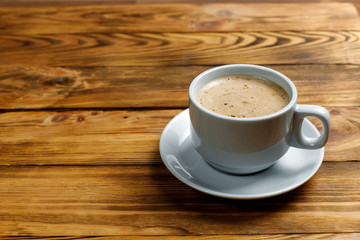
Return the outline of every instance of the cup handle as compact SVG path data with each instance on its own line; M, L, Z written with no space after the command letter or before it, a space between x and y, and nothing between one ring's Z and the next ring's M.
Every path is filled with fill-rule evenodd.
M328 111L324 108L320 106L310 105L296 105L295 109L291 128L291 132L289 141L289 145L294 147L308 149L315 149L323 147L326 143L329 137L330 131L330 115ZM304 135L302 131L302 124L306 116L312 116L318 118L322 123L323 129L319 137L312 138Z

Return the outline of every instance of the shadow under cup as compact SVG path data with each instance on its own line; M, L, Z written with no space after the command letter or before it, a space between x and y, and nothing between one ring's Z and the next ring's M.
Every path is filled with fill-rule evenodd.
M189 99L190 103L189 107L191 123L190 131L192 142L195 148L207 161L212 166L223 171L236 174L248 174L257 172L265 169L271 166L287 152L290 146L295 146L305 148L319 148L314 145L309 147L294 143L297 138L293 136L294 113L296 113L297 103L297 93L294 83L284 75L274 70L262 66L243 64L234 64L221 66L210 69L202 73L195 78L191 84L189 90ZM239 118L222 115L211 111L202 106L197 100L197 94L202 87L209 82L218 78L230 75L247 75L264 78L274 82L283 88L287 93L289 97L289 104L279 111L265 116L250 118ZM302 114L299 125L305 116L314 115L313 114ZM326 125L328 120L319 119ZM299 131L301 136L301 125ZM328 136L322 136L327 139Z

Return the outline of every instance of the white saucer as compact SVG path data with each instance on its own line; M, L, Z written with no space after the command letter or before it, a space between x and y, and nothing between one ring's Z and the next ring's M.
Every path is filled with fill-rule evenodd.
M221 172L208 165L204 159L194 148L191 142L189 127L190 123L189 113L188 109L179 114L170 121L163 131L160 141L160 152L162 160L171 173L181 181L191 187L205 193L220 197L236 199L256 199L274 196L290 191L298 187L310 179L318 170L322 162L324 155L324 148L313 150L306 150L291 147L288 152L271 167L261 172L251 175L232 175ZM310 137L315 137L319 135L318 130L306 118L303 124L304 134Z

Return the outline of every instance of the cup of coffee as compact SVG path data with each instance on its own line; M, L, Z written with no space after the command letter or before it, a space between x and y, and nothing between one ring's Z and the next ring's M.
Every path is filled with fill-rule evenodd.
M189 88L190 133L193 146L206 160L209 164L217 169L234 174L251 174L265 169L271 166L285 154L290 147L309 149L315 149L323 147L328 139L330 131L330 115L325 108L313 105L303 105L297 104L297 90L291 80L284 75L272 69L261 66L245 64L234 64L216 67L203 72L194 79ZM309 116L317 117L324 127L319 137L313 138L304 135L302 128L303 120Z

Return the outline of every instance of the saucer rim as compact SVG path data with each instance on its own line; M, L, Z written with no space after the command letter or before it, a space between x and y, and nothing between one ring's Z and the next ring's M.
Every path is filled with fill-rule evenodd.
M190 187L201 192L214 196L219 197L230 199L243 200L247 200L260 199L272 197L287 193L299 187L305 183L314 176L319 169L322 164L324 157L324 147L317 149L311 151L319 151L320 156L316 162L314 162L313 169L309 173L309 175L297 183L295 184L291 184L287 187L275 191L257 194L235 194L225 193L220 191L216 191L199 185L183 177L176 172L172 168L165 159L164 153L162 149L164 139L167 132L173 125L177 122L178 118L185 117L182 115L189 115L189 109L187 108L179 113L170 120L163 130L160 138L159 145L159 150L161 158L164 164L167 168L177 179L185 184ZM313 131L320 135L319 131L317 129L309 120L305 118L304 120ZM239 175L239 177L248 177L245 175ZM227 173L221 172L226 175L232 175ZM301 149L304 151L309 151L308 149ZM211 167L205 160L203 161ZM262 172L254 174L261 174ZM266 169L262 171L268 171ZM290 151L292 147L288 150ZM248 176L253 176L252 174Z

